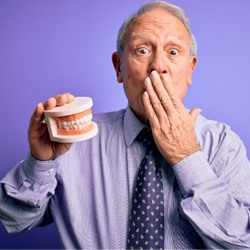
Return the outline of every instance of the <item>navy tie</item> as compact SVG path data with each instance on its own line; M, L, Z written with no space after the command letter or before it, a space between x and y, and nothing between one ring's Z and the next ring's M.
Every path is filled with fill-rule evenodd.
M153 140L151 130L143 129L139 136L139 140L146 149L146 153L140 165L135 186L133 192L131 213L128 231L127 244L127 249L164 249L164 215L163 194L163 190L161 176L161 171L157 168L155 155L156 151L156 146Z

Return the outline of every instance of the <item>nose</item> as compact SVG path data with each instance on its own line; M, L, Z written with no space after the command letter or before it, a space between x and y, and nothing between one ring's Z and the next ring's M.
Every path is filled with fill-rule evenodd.
M165 53L162 51L156 51L152 56L149 66L148 71L149 69L149 73L150 73L154 70L158 72L159 74L166 73L167 73L167 59Z

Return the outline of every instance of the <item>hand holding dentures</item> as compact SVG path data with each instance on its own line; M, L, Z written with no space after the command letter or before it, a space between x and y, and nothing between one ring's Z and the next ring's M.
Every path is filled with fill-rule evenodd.
M72 143L77 141L86 140L96 135L98 131L97 126L92 120L92 115L91 108L93 104L91 97L75 97L71 94L67 93L66 94L58 95L49 99L43 104L39 103L31 118L29 130L29 141L32 155L39 160L52 160L68 151L72 145Z

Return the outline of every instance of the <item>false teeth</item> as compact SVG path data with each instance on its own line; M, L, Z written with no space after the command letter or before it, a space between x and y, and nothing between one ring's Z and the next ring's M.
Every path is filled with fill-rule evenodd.
M71 121L67 121L59 120L59 118L57 118L57 125L60 129L69 130L81 130L87 126L85 125L87 125L91 122L92 118L92 114L88 114L80 118L81 119L76 118L76 119Z
M96 124L92 120L93 116L92 115L91 107L93 106L92 99L89 97L76 97L74 102L61 106L59 106L51 110L46 110L44 113L46 120L51 140L62 143L70 143L88 139L94 136L98 133L98 129Z

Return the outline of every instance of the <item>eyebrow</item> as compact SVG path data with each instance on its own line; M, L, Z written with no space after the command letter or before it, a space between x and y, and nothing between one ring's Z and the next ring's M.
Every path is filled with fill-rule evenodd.
M168 43L168 44L177 46L182 47L186 44L186 42L183 36L176 37L172 36L167 36L166 40L165 38L166 43ZM149 38L147 37L142 33L131 33L129 37L125 40L132 42L137 39L139 39L143 41L148 43L150 39L150 36Z

